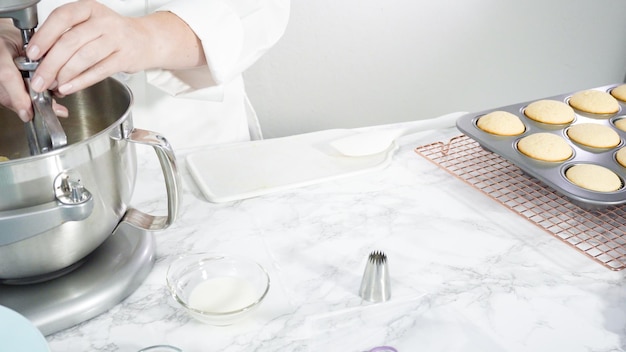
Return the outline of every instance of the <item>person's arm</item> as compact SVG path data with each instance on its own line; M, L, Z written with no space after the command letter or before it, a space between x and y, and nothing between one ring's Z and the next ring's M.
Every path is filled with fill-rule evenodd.
M173 95L183 95L192 91L195 96L201 95L203 88L210 88L225 83L238 76L253 64L274 45L284 33L289 19L290 0L263 0L253 1L231 0L204 0L200 1L176 0L168 3L157 11L174 13L189 26L200 40L206 60L207 65L188 70L169 70L157 69L148 71L148 80Z
M137 18L123 16L96 1L84 0L69 3L56 8L39 28L32 38L27 49L29 59L36 60L43 58L31 81L32 88L36 91L42 91L54 86L60 95L67 95L92 85L117 72L127 72L132 73L151 68L180 69L200 66L206 63L202 47L198 38L190 27L176 15L168 12L160 12Z

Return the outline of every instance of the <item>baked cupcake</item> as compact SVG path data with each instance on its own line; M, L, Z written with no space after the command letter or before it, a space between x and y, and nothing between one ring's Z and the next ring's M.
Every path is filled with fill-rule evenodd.
M604 115L617 113L619 110L619 103L612 95L606 92L597 90L585 90L576 93L571 96L569 100L569 103L573 108L583 112L594 114L600 114Z
M619 129L622 131L626 131L626 118L622 118L615 121L614 120L614 125Z
M590 190L600 192L611 192L619 190L622 186L622 181L616 173L605 167L593 164L577 164L567 169L565 174L568 180L578 186Z
M610 93L612 96L621 101L625 101L626 103L626 84L622 84L622 85L616 87L611 90Z
M520 139L517 144L518 150L523 154L531 158L543 161L558 162L569 159L573 154L572 148L564 138L555 134L544 132L527 135Z
M572 122L575 117L575 112L570 106L560 101L552 100L540 100L530 103L524 110L524 114L529 118L536 121L547 124L567 124Z
M594 148L612 148L617 146L621 141L621 140L617 132L608 126L594 123L581 123L571 126L567 131L568 137L573 141L582 145Z
M511 113L504 111L493 111L478 118L476 124L479 129L492 134L504 136L512 136L519 135L525 132L525 126L519 117Z

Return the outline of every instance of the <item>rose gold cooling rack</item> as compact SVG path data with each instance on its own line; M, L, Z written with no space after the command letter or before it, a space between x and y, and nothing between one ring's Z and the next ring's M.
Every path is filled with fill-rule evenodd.
M579 207L538 180L526 174L518 167L501 157L484 149L475 141L463 134L444 142L437 142L415 148L415 152L420 155L533 223L552 235L610 270L618 271L626 268L626 206L614 206L599 210L586 210Z

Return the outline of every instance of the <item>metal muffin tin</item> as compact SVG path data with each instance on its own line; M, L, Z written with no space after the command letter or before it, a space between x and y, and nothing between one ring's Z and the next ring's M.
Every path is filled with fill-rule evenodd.
M476 141L484 148L501 156L519 167L528 174L538 179L559 193L567 197L575 204L585 209L594 210L626 203L626 169L615 160L615 153L626 144L626 132L615 127L614 122L626 117L626 102L618 100L620 108L617 113L608 115L590 114L574 109L575 117L571 124L553 125L538 122L524 116L524 110L527 105L535 101L547 99L560 101L568 104L569 99L574 92L566 94L548 97L465 115L459 118L456 125L459 130ZM548 132L562 137L571 145L573 152L572 158L561 162L549 162L533 159L521 153L517 148L517 143L522 137L541 132ZM616 173L622 181L622 186L619 190L612 192L598 192L582 188L570 182L565 176L565 172L569 167L582 163L594 164L606 167ZM620 137L620 143L615 148L592 148L583 146L571 141L566 132L569 127L580 123L594 123L608 126L617 132ZM501 136L488 133L477 127L476 122L481 116L494 111L507 111L519 117L526 127L526 131L522 135L512 136ZM591 89L609 92L621 84L613 84Z

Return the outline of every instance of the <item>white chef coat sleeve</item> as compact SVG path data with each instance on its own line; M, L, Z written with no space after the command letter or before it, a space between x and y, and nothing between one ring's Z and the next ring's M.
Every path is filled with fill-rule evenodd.
M173 95L183 96L189 94L195 97L203 96L201 91L208 88L209 95L214 95L216 86L224 84L237 77L253 64L277 42L284 33L289 18L290 0L173 0L156 11L169 11L175 14L188 24L201 41L207 61L207 66L183 70L148 70L147 75L148 81Z

